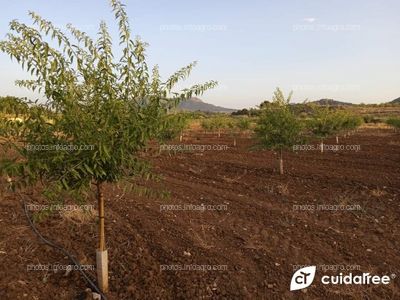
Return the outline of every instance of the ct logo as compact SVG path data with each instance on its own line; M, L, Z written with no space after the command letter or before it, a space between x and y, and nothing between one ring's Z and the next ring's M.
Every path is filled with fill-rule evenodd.
M290 290L293 291L303 289L309 286L310 286L314 279L316 271L316 266L309 266L300 269L296 271L292 277L290 286Z

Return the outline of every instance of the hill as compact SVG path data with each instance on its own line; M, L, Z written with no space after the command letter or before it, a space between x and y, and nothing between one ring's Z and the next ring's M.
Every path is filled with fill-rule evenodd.
M347 102L338 101L333 99L321 99L319 100L310 102L318 105L322 105L339 106L350 106L354 105L354 104Z
M392 104L400 104L400 97L397 98L387 103Z
M180 103L178 107L178 109L186 111L192 111L213 112L218 113L216 112L225 113L231 113L237 110L222 107L207 103L204 102L200 99L196 97L193 97L189 99Z

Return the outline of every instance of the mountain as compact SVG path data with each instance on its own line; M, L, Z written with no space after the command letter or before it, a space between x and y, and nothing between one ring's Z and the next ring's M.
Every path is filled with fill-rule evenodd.
M349 106L354 105L354 104L346 102L339 101L332 99L321 99L319 100L310 102L319 105L339 106Z
M185 101L183 101L179 104L178 109L186 111L195 111L210 112L231 113L236 111L237 110L233 109L226 108L203 102L202 100L196 97L193 97Z
M398 98L397 98L387 103L392 104L400 104L400 97Z

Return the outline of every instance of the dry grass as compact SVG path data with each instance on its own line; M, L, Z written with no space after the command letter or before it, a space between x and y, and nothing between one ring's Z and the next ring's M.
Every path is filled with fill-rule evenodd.
M67 210L60 212L62 219L68 222L71 222L79 224L85 224L94 222L96 218L97 213L95 209L86 210L79 208L80 209L68 210Z
M383 196L387 194L387 192L378 188L376 189L374 189L370 191L370 194L375 197L379 197Z
M391 129L391 127L385 123L364 123L359 127L362 129Z
M289 191L288 184L282 184L282 183L277 185L277 190L280 195L287 196L290 194Z
M346 194L339 195L336 197L335 198L337 204L342 205L348 205L353 204L354 196L351 195L346 193Z

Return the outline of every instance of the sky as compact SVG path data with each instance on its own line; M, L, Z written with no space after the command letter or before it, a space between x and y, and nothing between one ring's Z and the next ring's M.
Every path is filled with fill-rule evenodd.
M390 101L400 96L400 19L398 15L400 8L400 0L257 0L205 0L201 1L179 0L151 0L145 1L125 0L133 34L138 35L149 44L147 55L150 65L158 64L164 79L171 73L193 61L198 61L198 65L185 83L187 86L215 79L220 83L214 90L206 92L201 98L206 102L230 108L248 108L270 99L276 87L280 87L285 93L294 92L293 102L326 98L355 103L378 103ZM27 12L31 10L49 20L62 29L69 23L95 37L100 20L106 21L116 45L118 40L117 26L107 0L71 0L67 1L19 0L0 0L0 39L4 39L8 29L8 24L13 18L31 25ZM5 54L0 52L0 95L26 96L33 99L39 96L13 85L16 79L29 78L19 65Z

